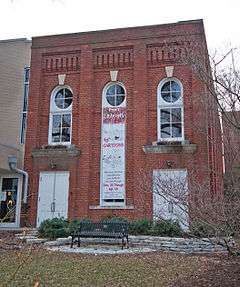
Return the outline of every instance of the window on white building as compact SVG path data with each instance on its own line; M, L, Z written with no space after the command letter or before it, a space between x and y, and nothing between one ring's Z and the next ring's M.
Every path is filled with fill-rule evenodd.
M27 123L27 114L28 102L29 84L30 69L29 67L25 67L24 70L24 82L23 99L23 105L21 121L20 139L20 143L23 144L25 143L26 125Z
M50 111L49 134L49 144L57 145L58 144L71 144L72 116L72 108L73 94L70 88L66 86L62 86L54 89L51 96Z
M183 105L183 90L182 85L180 81L174 78L168 78L161 81L158 87L158 141L180 141L184 139Z

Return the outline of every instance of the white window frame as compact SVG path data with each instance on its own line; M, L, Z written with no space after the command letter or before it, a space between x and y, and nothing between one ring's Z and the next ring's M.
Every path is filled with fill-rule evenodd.
M172 78L165 78L162 80L160 82L157 89L157 133L158 141L161 142L169 142L180 141L184 141L184 114L183 93L183 86L181 82L176 78L174 77L170 77ZM181 108L181 118L182 136L180 137L173 137L165 138L161 137L161 110L166 109L170 109L177 108ZM176 102L172 103L166 102L162 97L161 92L162 86L166 83L170 81L175 81L180 87L181 91L181 95L179 99Z
M20 135L20 143L22 146L25 142L26 133L27 125L27 116L28 104L29 86L30 71L30 67L25 67L24 70L24 78L23 95L23 103L21 117ZM26 75L28 72L28 78L26 81Z
M71 145L72 137L72 111L73 100L72 98L72 102L70 106L64 109L62 109L56 106L55 101L55 96L59 90L64 89L68 89L73 93L72 89L69 86L65 85L61 85L63 86L58 86L54 88L51 94L50 101L50 109L49 120L48 139L48 144L51 145ZM66 114L70 114L71 116L70 136L70 141L68 142L53 142L52 139L53 118L54 115L63 115Z

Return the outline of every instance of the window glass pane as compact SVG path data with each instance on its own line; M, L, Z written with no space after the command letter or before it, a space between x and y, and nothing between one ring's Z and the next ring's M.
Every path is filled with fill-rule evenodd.
M173 81L171 81L171 91L176 91L180 92L181 91L180 86L177 82Z
M24 80L25 82L29 82L29 80L30 68L25 68L24 73Z
M173 108L172 110L171 108L172 118L172 122L178 123L180 122L181 124L181 108Z
M116 85L116 88L117 94L125 94L123 87L119 85Z
M72 92L68 89L62 89L58 91L55 96L55 103L58 108L64 109L69 107L72 103Z
M108 103L113 106L115 106L115 96L107 96L107 98L106 98Z
M5 222L15 222L16 218L15 219L16 214L16 210L17 196L18 178L3 178L2 181L2 185L0 188L1 192L0 211L0 221Z
M115 85L111 85L107 90L106 94L109 95L114 95L115 93Z
M172 102L176 102L180 97L181 96L181 92L172 92Z
M171 99L171 93L169 92L162 92L161 95L164 101L169 102L173 101Z
M171 137L170 128L170 124L161 124L161 138L167 138Z
M58 91L55 97L55 103L57 107L62 108L64 107L64 99L63 90L59 90L61 91Z
M26 125L26 113L23 113L22 116L21 129L20 142L22 145L25 141L25 137Z
M65 98L72 98L72 92L68 89L65 88L64 91Z
M53 128L57 128L61 126L61 115L53 115L53 123L52 124Z
M172 124L172 135L173 139L175 137L182 137L182 132L181 123L175 123L177 124Z
M61 141L64 142L70 142L70 128L63 128L62 131Z
M161 92L169 92L170 90L170 82L166 82L163 86L162 85Z
M68 108L72 103L72 98L66 98L64 101L64 108Z
M125 98L124 94L123 96L116 96L116 106L120 105L124 100Z
M161 123L170 123L170 109L161 109L161 115L160 113Z
M62 127L70 127L71 125L71 114L64 114L62 117Z
M26 84L24 86L24 100L23 107L23 111L27 111L28 99L28 94L29 86L30 85Z
M55 130L57 131L53 130L52 135L52 142L57 143L55 142L60 142L60 129Z

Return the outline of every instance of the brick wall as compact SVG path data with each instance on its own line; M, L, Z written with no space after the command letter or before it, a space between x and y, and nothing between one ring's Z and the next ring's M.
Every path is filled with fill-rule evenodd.
M36 219L39 172L51 170L70 170L69 207L68 218L90 217L96 219L110 215L124 216L134 219L152 216L152 193L141 190L140 175L142 171L151 173L153 169L167 168L170 160L173 169L185 168L192 173L199 183L206 182L211 186L213 192L220 191L220 186L211 184L214 161L218 163L219 159L209 146L209 127L219 130L219 126L213 124L214 111L212 117L209 112L208 97L203 84L183 60L187 44L196 43L206 52L205 38L202 20L171 24L72 34L41 37L33 38L31 66L31 76L28 119L28 126L25 159L25 169L29 172L30 178L29 193L29 223L35 225ZM124 83L127 93L126 176L126 199L127 209L99 209L93 208L99 205L100 189L101 109L103 87L110 81L110 70L118 70L118 81ZM174 66L174 76L182 82L184 93L184 113L185 139L197 146L197 150L189 153L173 148L171 153L145 153L142 148L157 140L157 88L160 81L166 77L165 66ZM58 74L66 74L65 83L73 89L73 108L72 143L80 153L74 156L66 155L62 156L49 152L45 155L33 156L33 151L40 150L48 144L48 131L50 98L51 92L58 84ZM219 138L217 134L213 142L214 147ZM220 171L217 177L221 184L222 176Z

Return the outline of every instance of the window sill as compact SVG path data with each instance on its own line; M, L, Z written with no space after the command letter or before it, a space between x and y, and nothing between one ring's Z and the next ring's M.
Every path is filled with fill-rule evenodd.
M81 155L80 154L80 150L75 147L75 145L67 145L69 146L63 145L48 145L44 146L40 147L42 148L34 149L32 152L32 156L35 157L55 156L57 157L60 156L69 156L73 157Z
M155 142L150 145L147 145L143 146L143 151L146 153L152 153L171 154L175 154L184 153L191 154L195 153L197 149L197 145L196 144L192 144L187 141L184 141L180 142Z
M103 206L98 205L94 206L89 206L89 209L94 210L107 210L118 209L133 210L134 208L134 206L133 205L123 206Z

